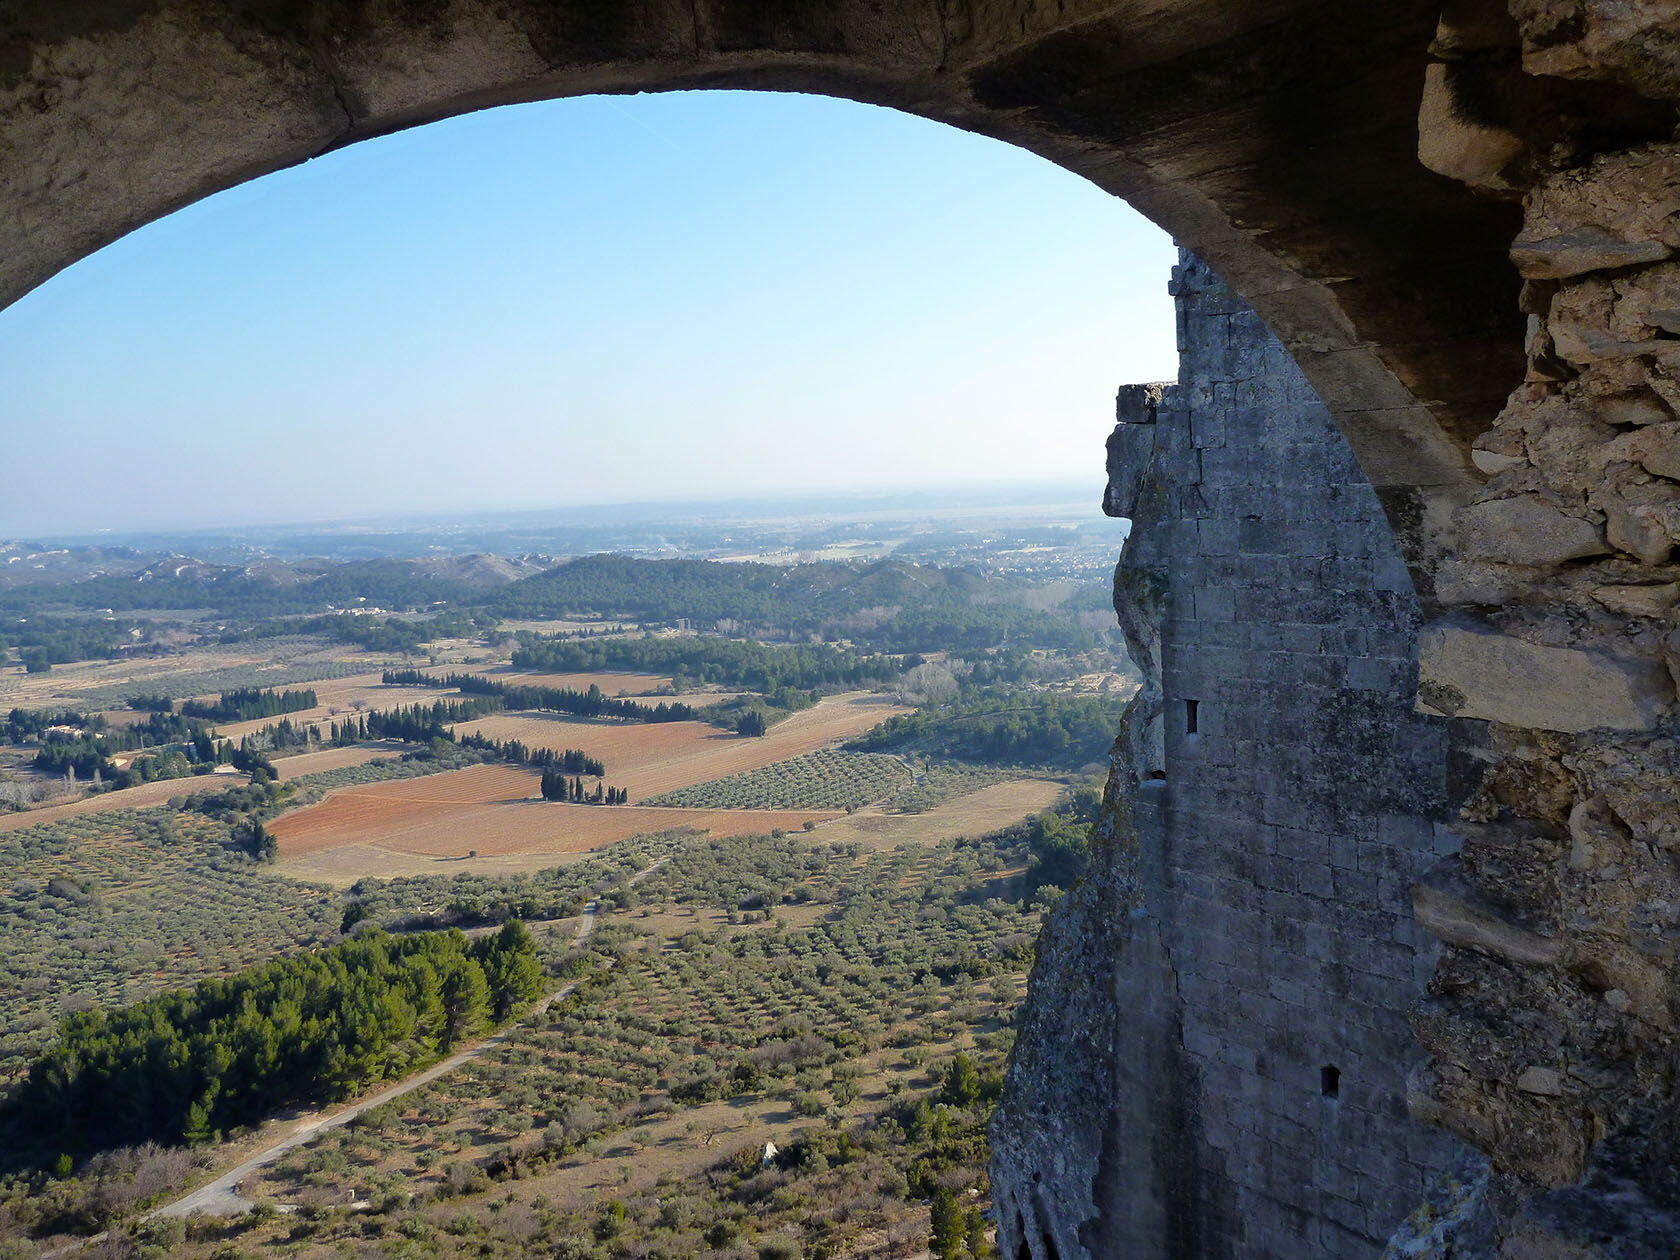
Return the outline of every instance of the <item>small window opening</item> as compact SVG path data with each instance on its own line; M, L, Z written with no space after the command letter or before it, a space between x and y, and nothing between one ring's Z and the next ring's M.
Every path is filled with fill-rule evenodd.
M1321 1093L1324 1098L1335 1099L1339 1097L1340 1078L1341 1074L1340 1069L1333 1065L1326 1065L1321 1068Z
M1193 735L1198 734L1198 718L1199 700L1187 699L1185 703L1185 726L1186 734Z

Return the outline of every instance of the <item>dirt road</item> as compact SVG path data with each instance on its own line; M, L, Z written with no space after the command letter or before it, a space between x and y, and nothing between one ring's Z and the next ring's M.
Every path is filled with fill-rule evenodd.
M269 1166L322 1133L341 1127L366 1111L421 1088L458 1067L503 1044L514 1031L575 991L580 982L572 982L535 1003L523 1016L482 1041L443 1060L429 1068L350 1105L305 1120L283 1138L251 1156L208 1183L146 1215L145 1219L189 1216L196 1213L218 1216L240 1215L255 1205L237 1191L240 1183L256 1171ZM597 902L587 903L573 940L574 946L583 944L594 932L598 911ZM668 859L662 859L634 875L629 882L635 884L664 865Z

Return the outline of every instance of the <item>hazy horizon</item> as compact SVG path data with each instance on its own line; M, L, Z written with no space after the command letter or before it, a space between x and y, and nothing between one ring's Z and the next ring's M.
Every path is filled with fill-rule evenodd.
M208 199L121 239L0 312L0 418L13 471L0 511L0 536L18 538L279 525L441 514L1064 479L1099 485L1115 387L1175 373L1174 325L1166 289L1173 247L1155 226L1082 179L1026 151L887 109L798 94L707 92L561 101L491 110L355 146Z
M1093 520L1107 520L1100 513L1101 475L1058 482L1030 480L970 480L933 483L870 484L814 489L787 486L773 493L678 496L583 503L496 507L415 513L389 512L358 516L204 521L121 528L0 532L0 543L39 543L44 546L155 545L161 540L224 539L244 534L261 537L340 531L397 532L405 529L472 528L542 524L667 523L684 519L715 524L737 520L826 519L847 524L873 515L895 520L915 511L968 516L1012 515L1038 508L1087 507Z

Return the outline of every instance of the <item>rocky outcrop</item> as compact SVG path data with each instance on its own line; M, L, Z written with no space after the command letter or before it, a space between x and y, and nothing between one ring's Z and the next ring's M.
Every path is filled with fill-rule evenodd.
M1521 200L1525 219L1510 254L1525 283L1527 375L1473 452L1488 481L1454 517L1454 553L1436 589L1443 618L1424 631L1420 702L1461 719L1458 735L1458 852L1416 890L1419 920L1445 943L1444 956L1414 1023L1430 1061L1412 1080L1412 1111L1488 1153L1493 1170L1486 1194L1493 1241L1475 1254L1528 1258L1670 1256L1680 1250L1675 1018L1680 989L1680 745L1674 740L1680 486L1680 154L1672 129L1680 90L1680 8L1665 1L1513 0L1506 15L1497 4L1452 6L1437 36L1437 53L1498 68L1508 106L1499 121L1519 150L1482 189ZM1436 166L1463 179L1482 148Z
M1110 443L1106 510L1133 520L1116 579L1116 609L1144 681L1116 745L1092 876L1059 905L1047 926L994 1134L993 1182L1004 1254L1076 1260L1116 1257L1329 1257L1373 1255L1451 1161L1452 1143L1404 1116L1407 1070L1422 1063L1404 1019L1431 965L1424 937L1412 924L1408 886L1440 857L1445 724L1415 711L1417 602L1381 503L1300 372L1251 310L1197 260L1186 255L1174 275L1182 351L1180 382L1122 389Z

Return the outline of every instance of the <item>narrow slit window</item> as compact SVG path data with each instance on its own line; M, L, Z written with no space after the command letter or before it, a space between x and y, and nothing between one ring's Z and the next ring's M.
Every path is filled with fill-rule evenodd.
M1341 1074L1340 1069L1333 1065L1325 1065L1321 1070L1321 1095L1328 1099L1335 1099L1339 1097L1340 1080Z
M1185 730L1187 735L1194 735L1198 733L1199 701L1194 699L1186 699L1185 704Z

